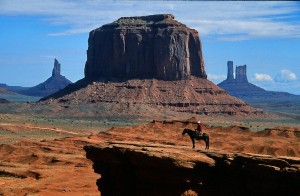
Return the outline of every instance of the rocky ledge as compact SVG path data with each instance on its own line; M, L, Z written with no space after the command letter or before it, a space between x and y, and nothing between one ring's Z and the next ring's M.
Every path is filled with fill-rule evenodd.
M128 142L118 142L100 146L95 145L85 146L86 157L94 162L93 168L96 173L101 174L101 178L97 182L98 188L102 195L211 195L300 195L300 158L277 157L265 155L261 155L238 153L230 153L219 150L197 151L187 147L148 143L148 144L137 142L132 143Z

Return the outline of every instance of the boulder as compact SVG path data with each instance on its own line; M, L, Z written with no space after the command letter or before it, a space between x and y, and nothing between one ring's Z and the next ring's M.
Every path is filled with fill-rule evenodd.
M100 78L139 79L144 79L155 78L161 80L175 80L186 79L190 76L194 76L202 78L206 78L206 74L204 68L204 62L201 43L198 32L175 20L173 15L169 14L154 15L137 17L123 17L112 23L104 25L90 32L88 42L87 60L85 67L85 78L95 80Z

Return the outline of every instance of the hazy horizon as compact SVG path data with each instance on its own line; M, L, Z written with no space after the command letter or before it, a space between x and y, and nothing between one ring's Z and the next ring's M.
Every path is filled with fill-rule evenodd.
M234 61L234 66L247 64L248 81L267 90L287 92L300 95L300 43L300 2L208 2L164 1L77 1L73 2L61 0L45 1L29 0L25 1L19 0L12 1L0 0L0 19L1 23L0 50L0 63L1 67L0 82L12 86L22 86L27 87L34 86L44 81L51 76L55 57L62 65L62 74L74 83L84 77L84 68L86 57L88 35L90 31L103 25L114 21L123 16L137 16L164 13L170 13L174 15L175 19L198 31L200 35L208 79L217 84L226 78L227 72L227 61Z

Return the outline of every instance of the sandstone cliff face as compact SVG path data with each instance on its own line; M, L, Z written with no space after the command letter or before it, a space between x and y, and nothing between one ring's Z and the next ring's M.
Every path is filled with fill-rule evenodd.
M114 127L107 131L89 136L89 141L94 142L84 147L87 158L93 161L93 168L96 173L101 174L101 178L96 181L102 196L109 195L300 195L299 183L300 179L300 164L298 143L300 139L299 128L276 127L252 133L249 128L238 126L218 127L203 125L203 129L210 137L210 150L204 150L205 146L204 141L196 141L196 148L192 150L192 144L189 136L181 134L184 128L194 129L197 124L197 117L182 121L154 121L148 124L119 127ZM188 190L192 194L186 194Z
M170 151L170 146L166 145L151 144L150 146L131 143L120 143L104 147L94 146L88 146L84 147L88 158L94 162L93 167L96 173L101 174L101 178L97 182L98 188L103 196L110 195L183 195L190 190L196 195L300 195L300 189L298 184L300 179L300 172L297 166L300 162L298 158L279 158L267 156L251 155L235 153L220 153L214 152L194 151L189 149L172 146L172 151Z
M189 28L183 24L175 20L173 15L167 14L155 15L139 17L123 17L114 22L103 26L90 32L88 42L87 61L85 67L85 78L94 80L101 78L120 78L124 79L143 78L154 78L162 80L173 80L186 79L191 76L206 78L206 74L204 68L204 59L203 59L201 42L197 31Z

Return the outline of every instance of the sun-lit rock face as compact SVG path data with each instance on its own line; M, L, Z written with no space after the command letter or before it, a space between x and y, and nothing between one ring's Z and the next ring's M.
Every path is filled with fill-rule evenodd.
M88 42L87 61L85 67L85 78L89 79L110 78L133 79L139 78L142 79L154 78L162 80L175 80L186 79L192 76L206 78L206 74L204 68L204 59L203 59L201 42L197 31L189 28L185 25L175 20L173 15L169 14L154 15L137 17L123 17L112 23L104 25L90 32Z

